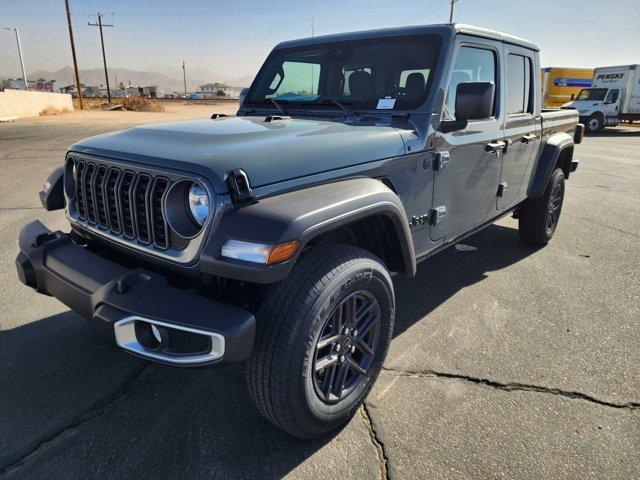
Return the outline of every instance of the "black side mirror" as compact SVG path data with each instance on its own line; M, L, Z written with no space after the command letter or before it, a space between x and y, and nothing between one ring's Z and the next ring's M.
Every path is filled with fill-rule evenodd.
M457 85L455 108L455 116L457 121L484 120L492 118L495 92L495 84L492 82L468 82Z
M495 84L492 82L465 82L457 85L456 91L455 114L456 120L445 120L440 123L439 131L446 133L462 130L467 127L468 121L473 120L485 120L490 118L493 114L493 110L495 91Z

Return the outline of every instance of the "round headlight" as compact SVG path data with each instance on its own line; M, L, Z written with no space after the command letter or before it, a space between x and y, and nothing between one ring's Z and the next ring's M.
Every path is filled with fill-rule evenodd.
M193 183L188 192L188 201L191 214L196 223L200 226L202 226L206 220L209 214L209 198L205 189L199 183Z

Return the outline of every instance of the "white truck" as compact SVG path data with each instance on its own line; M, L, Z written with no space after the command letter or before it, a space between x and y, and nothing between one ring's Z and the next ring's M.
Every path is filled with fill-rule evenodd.
M575 100L562 106L563 109L576 109L579 113L580 123L584 124L590 133L601 130L608 126L616 126L621 121L629 121L640 120L640 65L634 64L621 66L601 67L595 69L592 83L590 88L583 88Z

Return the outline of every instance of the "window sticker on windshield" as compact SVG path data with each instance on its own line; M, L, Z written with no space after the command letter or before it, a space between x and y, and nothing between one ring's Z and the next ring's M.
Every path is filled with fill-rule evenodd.
M393 109L395 104L396 98L386 97L378 100L377 109Z

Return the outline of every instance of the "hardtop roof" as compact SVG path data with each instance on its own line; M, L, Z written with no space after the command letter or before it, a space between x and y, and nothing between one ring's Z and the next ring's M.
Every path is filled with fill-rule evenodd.
M449 23L445 24L439 24L416 26L390 28L351 32L298 39L282 42L275 48L289 48L293 47L335 42L379 37L405 35L410 35L430 33L442 33L448 30L456 33L501 41L507 43L524 47L532 50L539 51L539 48L534 44L524 39L504 33L475 26L458 23Z

